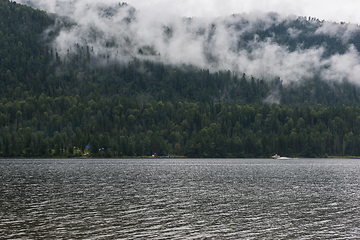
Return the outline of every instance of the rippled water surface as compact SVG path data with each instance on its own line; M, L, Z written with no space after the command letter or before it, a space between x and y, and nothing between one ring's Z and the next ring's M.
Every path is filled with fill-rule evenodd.
M0 235L5 239L170 239L360 239L360 160L344 159L301 159L284 161L265 159L109 159L20 159L0 159Z

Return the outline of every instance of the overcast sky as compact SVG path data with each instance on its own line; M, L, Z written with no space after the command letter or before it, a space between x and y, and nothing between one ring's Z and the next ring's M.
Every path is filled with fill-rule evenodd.
M318 18L322 20L341 22L341 21L355 23L360 23L360 16L359 12L360 8L360 0L127 0L126 2L140 10L151 10L157 12L163 12L163 8L170 14L176 14L181 16L196 17L210 17L228 15L234 13L247 13L257 11L266 12L273 11L288 15L293 14L299 16L309 16Z
M113 4L119 2L126 2L141 11L157 15L159 18L171 15L175 15L189 17L210 17L210 18L229 15L234 13L275 12L286 15L307 16L315 17L321 20L340 22L347 22L360 24L360 0L86 0L87 3L98 2ZM34 2L41 3L43 9L50 12L57 2L63 2L61 3L71 2L71 0L19 0L16 2L25 3L29 1Z

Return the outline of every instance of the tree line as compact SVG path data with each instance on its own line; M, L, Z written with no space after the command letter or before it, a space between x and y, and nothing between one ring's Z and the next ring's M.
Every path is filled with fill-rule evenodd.
M29 96L25 99L0 103L0 136L1 140L0 149L3 157L67 157L81 156L89 144L92 156L149 156L156 152L159 155L182 155L190 157L268 157L275 153L291 156L310 157L325 157L329 155L360 155L360 150L357 146L360 142L360 107L329 107L309 104L305 107L290 108L282 105L230 105L219 102L211 104L201 103L149 101L145 99L123 98L117 95L110 99L105 99L98 95L91 95L83 100L78 96L71 97L63 96L52 98L43 94L37 98Z
M335 155L360 155L356 147L359 142L359 88L347 82L328 84L318 77L284 86L279 78L267 81L227 70L215 72L188 65L174 66L154 61L134 59L126 63L112 62L105 56L96 56L91 47L75 44L66 56L61 56L49 44L58 31L45 31L55 24L59 17L5 0L0 0L0 156L5 157L67 157L82 156L89 144L91 156L121 157L126 156L149 156L155 152L159 155L182 155L190 157L267 157L275 153L284 155L309 157ZM272 105L268 98L272 93L280 105ZM285 28L281 24L263 36L274 31L280 33ZM299 21L294 23L305 29L307 22ZM95 64L100 58L108 63L100 66Z

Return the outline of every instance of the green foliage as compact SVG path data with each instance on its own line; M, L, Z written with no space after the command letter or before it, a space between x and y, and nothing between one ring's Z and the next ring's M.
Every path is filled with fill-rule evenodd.
M359 89L346 82L329 85L317 77L283 87L282 80L277 78L269 82L229 71L213 72L187 65L172 66L161 63L134 59L126 64L113 63L97 66L91 46L71 46L78 52L63 59L43 41L44 30L54 23L54 17L43 12L5 0L0 0L0 156L5 157L73 157L85 153L85 148L89 143L91 156L99 157L148 156L156 153L160 155L183 155L191 157L267 157L276 152L283 155L308 157L334 155L359 155L360 127ZM294 40L285 37L284 26L280 25L268 32L257 32L262 39L274 32L279 36L278 41L285 41L289 48L295 44ZM270 94L274 94L281 105L264 105ZM309 39L304 37L304 44L311 46L322 39ZM303 28L308 22L294 21L294 27ZM57 32L50 32L45 39L53 37ZM336 49L339 54L344 46L340 45ZM151 50L142 47L142 54Z
M360 141L359 129L360 107L327 107L323 105L309 105L292 108L282 105L231 105L223 103L197 103L144 100L137 100L133 98L123 98L119 100L120 96L115 96L111 99L105 99L94 96L82 99L77 96L51 98L44 95L16 100L2 99L2 114L10 117L2 123L0 130L1 152L3 157L20 156L76 156L74 149L83 152L86 145L90 143L92 156L141 156L156 153L160 155L185 155L191 157L266 157L274 153L280 153L284 155L310 157L332 155L360 155L357 145ZM11 117L11 112L17 117Z

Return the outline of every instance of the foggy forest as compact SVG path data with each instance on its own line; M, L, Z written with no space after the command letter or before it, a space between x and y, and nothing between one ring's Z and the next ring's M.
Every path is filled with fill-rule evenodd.
M274 12L246 14L242 13L212 18L155 16L148 12L138 10L126 3L106 3L98 1L44 1L22 0L18 1L0 0L0 157L142 157L155 155L164 156L266 158L276 154L298 157L360 156L360 130L360 28L357 24L331 22L307 16L285 16Z

